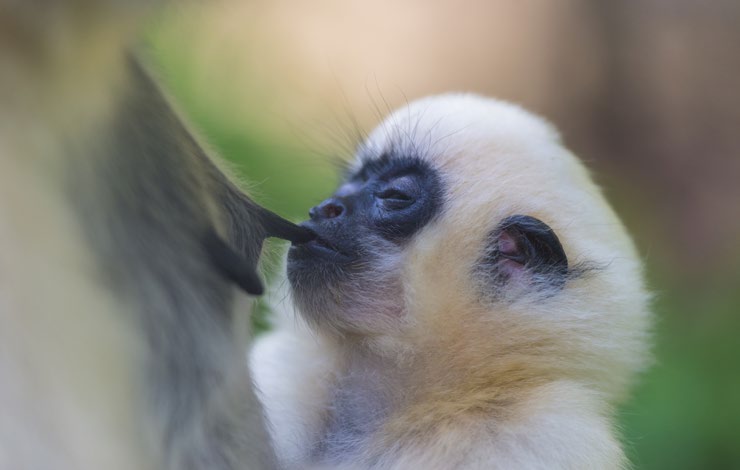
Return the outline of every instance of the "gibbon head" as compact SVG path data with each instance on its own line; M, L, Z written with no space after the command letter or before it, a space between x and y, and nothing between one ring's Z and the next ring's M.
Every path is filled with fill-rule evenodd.
M305 226L316 232L318 239L290 248L287 271L296 303L305 319L322 332L371 347L393 359L417 361L419 367L437 367L440 381L446 373L458 380L489 380L513 370L524 377L563 378L590 382L613 398L621 395L632 372L644 363L648 297L643 288L641 267L629 236L580 162L562 144L556 131L542 120L513 105L473 95L444 95L418 100L390 115L360 147L349 173L332 197L312 209Z

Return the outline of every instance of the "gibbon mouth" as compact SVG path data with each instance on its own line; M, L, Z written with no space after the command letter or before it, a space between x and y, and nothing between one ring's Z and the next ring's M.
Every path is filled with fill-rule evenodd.
M343 254L337 247L325 239L317 236L317 237L303 245L313 245L315 248L332 252L339 254Z
M297 255L303 257L307 256L314 257L324 258L332 260L343 260L349 258L347 255L340 250L333 244L324 238L317 236L305 243L295 244L292 245L290 250L292 255Z

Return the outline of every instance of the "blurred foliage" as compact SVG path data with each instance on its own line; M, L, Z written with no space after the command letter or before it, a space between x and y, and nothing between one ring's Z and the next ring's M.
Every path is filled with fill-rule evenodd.
M655 364L640 380L635 391L635 397L623 410L621 415L624 434L629 444L628 450L636 469L729 469L740 468L740 379L738 360L740 356L740 341L738 341L740 294L737 284L740 271L719 276L714 286L699 290L660 287L665 285L662 279L655 277L652 283L656 290Z

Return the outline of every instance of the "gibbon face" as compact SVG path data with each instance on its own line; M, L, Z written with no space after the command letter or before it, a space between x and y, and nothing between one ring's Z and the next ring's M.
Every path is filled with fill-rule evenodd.
M546 122L512 105L472 95L443 95L417 101L387 117L360 147L350 173L333 195L310 211L310 220L302 224L317 233L318 239L289 249L288 274L295 300L303 316L318 330L373 343L390 357L410 349L431 361L443 361L452 369L465 371L475 365L475 375L499 374L503 362L485 359L505 357L525 364L536 375L566 375L599 383L610 396L620 396L632 371L644 361L647 311L640 266L630 239L579 161L563 147L556 132Z
M289 279L308 318L319 325L326 325L341 331L372 334L385 325L390 326L403 319L399 303L402 297L402 265L405 251L410 241L443 209L442 184L439 173L430 163L416 156L390 151L364 161L357 170L352 172L331 198L310 210L310 220L302 224L316 232L318 238L306 244L294 245L289 252Z

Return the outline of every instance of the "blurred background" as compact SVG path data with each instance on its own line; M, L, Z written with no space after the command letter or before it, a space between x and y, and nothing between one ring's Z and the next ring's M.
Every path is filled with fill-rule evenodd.
M421 96L448 91L472 91L516 102L556 123L569 147L584 159L630 229L647 264L647 277L656 296L655 365L643 378L619 417L630 455L637 469L740 469L740 5L739 1L639 0L546 1L438 0L318 0L311 2L253 0L248 2L200 3L170 11L153 23L145 54L182 111L215 150L232 163L260 203L295 220L306 219L308 208L325 198L336 184L336 162L349 158L356 143L389 110Z

